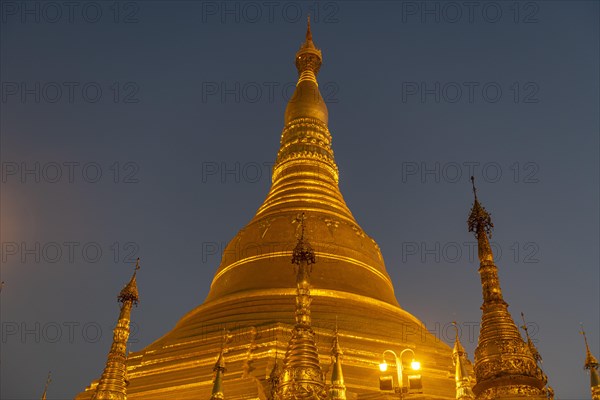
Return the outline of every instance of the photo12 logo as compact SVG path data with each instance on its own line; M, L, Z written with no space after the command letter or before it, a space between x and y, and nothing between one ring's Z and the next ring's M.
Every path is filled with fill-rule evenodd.
M117 184L122 183L131 184L140 182L138 175L140 168L136 162L130 161L123 162L115 161L108 165L93 161L87 162L72 161L24 162L9 161L1 163L1 183L38 184L56 184L60 183L73 184L81 183L94 184L104 181Z
M80 24L84 23L95 24L102 22L132 24L139 22L140 8L140 3L131 1L6 1L1 1L0 6L0 21L4 24L42 24Z
M522 162L516 161L509 164L503 164L493 161L484 162L474 161L464 161L460 162L454 161L445 162L437 161L409 161L401 163L401 182L405 183L418 182L422 184L433 183L465 183L470 181L470 177L474 177L478 180L481 179L487 183L499 183L504 177L504 180L509 180L513 183L523 183L528 184L539 183L541 180L539 176L540 166L538 163L531 161Z
M515 81L507 83L492 81L481 82L473 81L465 81L461 82L455 81L446 82L438 81L429 82L423 81L403 81L401 85L402 103L411 103L434 104L447 103L478 104L482 103L489 104L499 103L503 100L517 104L534 104L540 102L539 96L540 86L536 81Z
M93 321L79 322L81 321L48 321L44 322L38 321L3 321L1 324L1 343L5 344L10 343L32 344L47 343L52 344L63 343L72 344L81 343L92 344L99 343L105 332L110 332L111 336L115 326L105 326L104 329L100 323ZM138 335L140 328L138 324L131 320L130 325L130 333L128 343L139 343Z
M295 81L284 82L284 83L271 81L259 82L243 82L237 81L231 82L219 81L221 82L212 81L208 82L202 82L201 89L201 99L202 103L220 103L224 104L229 103L234 104L249 103L247 104L263 103L272 104L276 102L281 102L286 103L295 101L294 93L298 92L298 98L303 98L301 92L301 87L297 87ZM315 101L320 102L322 101L327 104L335 103L339 103L338 95L340 88L336 82L324 82L319 84L319 92L315 93L311 91Z
M402 263L445 264L463 263L468 264L474 264L478 262L478 245L476 241L462 242L441 242L407 241L401 243ZM510 259L513 263L534 264L540 263L540 247L536 242L532 241L519 242L515 241L503 246L499 243L491 241L490 246L494 255L495 261L501 261L504 255Z
M2 81L1 86L1 100L3 104L13 103L28 104L81 104L113 103L122 104L136 104L140 102L139 94L140 88L136 82L130 81L122 82L116 81L107 83L91 81L80 82L76 81L68 81L32 82Z
M116 241L108 244L104 244L96 241L88 241L84 242L78 241L6 241L1 243L1 257L2 263L37 264L43 263L54 264L65 264L86 263L95 264L101 262L125 263L130 264L135 263L141 248L138 243L132 241L120 242Z
M492 1L401 1L401 23L438 24L492 24L501 23L524 24L534 24L539 22L540 3L529 1L502 1L498 2Z
M218 22L222 24L231 23L276 23L280 22L291 23L306 21L308 15L310 15L311 21L317 23L339 23L340 2L331 1L316 1L312 2L304 1L298 2L260 1L201 1L201 19L202 23Z

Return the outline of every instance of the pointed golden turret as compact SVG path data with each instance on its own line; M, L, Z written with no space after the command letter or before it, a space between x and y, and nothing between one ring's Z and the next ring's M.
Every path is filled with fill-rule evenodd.
M600 400L600 380L598 372L599 365L598 361L591 352L587 341L587 337L583 328L583 324L582 323L580 333L583 335L586 348L586 357L585 361L584 368L588 370L590 374L590 387L592 398L592 400Z
M336 317L336 323L333 342L332 349L333 366L332 371L330 391L330 399L335 400L346 400L346 386L345 386L341 359L343 355L343 352L339 343L338 326Z
M47 398L47 392L49 385L51 382L51 373L49 370L43 393L41 397L41 400L46 400Z
M129 282L121 291L118 297L121 306L119 319L113 333L113 340L104 371L100 379L92 400L127 400L126 382L127 376L126 353L128 340L130 332L130 317L132 306L138 304L139 298L136 279L136 275L140 267L138 257L133 275Z
M213 369L215 373L215 377L213 383L213 387L211 393L210 400L224 400L223 383L223 376L226 371L225 363L224 358L224 354L225 338L224 338L220 353Z
M275 354L275 358L273 366L269 375L268 379L270 390L270 395L268 399L273 400L277 399L277 391L279 384L280 380L281 370L279 366L278 357L277 344L276 342Z
M465 400L476 399L472 390L471 380L467 368L468 360L468 356L459 339L459 334L457 324L453 323L456 330L456 336L453 351L453 360L455 368L456 396L456 400Z
M308 399L313 400L326 398L325 386L315 339L315 333L311 325L311 318L310 307L312 300L310 293L310 274L312 270L312 266L315 262L315 255L313 249L305 238L305 216L303 212L298 219L301 229L301 233L296 246L293 251L292 262L296 267L296 308L295 317L296 323L290 339L284 361L284 365L279 384L278 395L282 400L295 399L293 400Z
M479 269L483 294L482 316L479 340L475 353L475 368L476 384L473 389L477 399L516 399L521 398L548 399L548 394L545 387L547 383L543 374L538 367L537 362L529 347L523 340L508 310L508 305L503 298L498 275L498 270L495 264L489 240L493 226L490 214L479 203L473 177L471 179L473 184L474 202L468 221L469 232L474 232L478 242Z
M542 368L542 357L540 353L534 343L529 334L528 328L523 311L521 314L523 325L520 327L525 331L527 341L527 345L532 355L536 361L539 371L543 379L546 384L546 388L547 394L549 398L554 398L554 393L553 388L548 385L548 379Z
M536 362L541 363L542 359L541 355L537 349L530 336L528 330L527 324L525 320L524 314L525 313L521 312L521 316L522 318L523 324L521 327L524 331L526 335L527 343L528 346Z

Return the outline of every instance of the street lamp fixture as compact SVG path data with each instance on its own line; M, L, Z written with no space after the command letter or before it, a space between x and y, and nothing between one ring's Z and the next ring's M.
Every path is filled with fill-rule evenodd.
M395 352L391 350L385 350L383 353L383 358L382 362L379 366L381 372L387 371L388 365L385 359L387 353L391 354L394 358L396 363L397 377L397 386L389 389L394 389L400 393L401 399L404 392L403 376L403 372L404 368L402 362L402 358L405 352L411 352L413 357L410 365L412 370L416 371L420 370L421 366L420 362L415 360L415 354L413 350L408 348L401 351L399 357ZM385 386L389 386L390 384L391 377L388 377ZM380 378L380 384L384 385L384 380Z

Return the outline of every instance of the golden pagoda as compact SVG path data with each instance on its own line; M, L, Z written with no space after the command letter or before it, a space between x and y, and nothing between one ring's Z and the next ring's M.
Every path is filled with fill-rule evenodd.
M228 373L222 380L226 399L264 399L292 395L294 385L288 380L296 362L287 353L280 371L277 361L278 343L288 343L291 350L294 337L302 342L303 350L310 354L310 388L320 396L335 387L338 398L343 395L350 399L394 398L397 394L380 392L378 367L385 349L398 351L408 348L414 351L422 366L423 393L411 397L417 399L454 399L456 386L451 378L452 354L450 347L430 333L421 321L399 306L377 242L363 231L346 205L338 186L339 174L331 145L332 137L328 128L328 109L319 91L317 76L322 63L322 53L314 44L309 24L305 40L295 57L298 79L295 91L286 108L279 152L272 173L272 187L252 220L228 243L204 303L183 316L173 329L144 349L130 354L127 360L128 398L149 400L210 398L213 381L214 355L219 352L221 331L224 327L231 332L232 339L227 352ZM303 225L318 264L310 276L310 290L307 295L308 274L298 275L295 286L290 266ZM331 374L328 364L336 316L344 330L344 373L330 385L325 378ZM92 398L92 387L76 397L80 400ZM306 271L312 264L301 260L296 269ZM306 314L304 306L310 301L310 314Z
M481 278L483 295L482 316L478 345L475 351L475 369L476 384L472 387L476 400L498 399L507 400L527 398L538 399L553 398L551 389L547 388L547 379L538 364L538 360L532 351L532 345L524 342L508 310L508 305L503 298L498 275L498 269L495 264L488 236L493 226L490 215L479 202L473 176L471 179L473 183L474 203L468 221L469 231L474 232L478 242L478 255L480 262L479 274ZM536 349L535 354L539 355Z
M600 365L597 360L593 355L590 350L585 332L582 325L581 332L582 336L583 335L586 348L586 357L585 361L584 368L589 371L590 377L590 387L592 398L592 400L600 400L600 380L598 372L598 369Z

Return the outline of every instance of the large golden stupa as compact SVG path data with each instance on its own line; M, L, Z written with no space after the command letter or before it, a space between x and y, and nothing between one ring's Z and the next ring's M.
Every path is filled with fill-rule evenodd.
M305 40L295 57L299 77L295 92L286 109L280 148L274 168L270 192L254 217L228 244L205 302L184 316L171 331L141 351L129 354L127 361L127 399L210 399L216 370L226 399L270 399L270 375L277 360L283 361L294 324L295 297L297 293L294 267L290 262L302 228L317 257L310 278L312 327L321 365L328 383L342 364L347 399L398 398L397 394L381 392L379 384L379 367L384 350L412 349L421 363L422 393L410 397L426 399L454 399L456 394L451 348L432 335L418 319L399 306L377 243L363 231L346 205L338 186L338 170L331 146L332 138L328 128L328 110L318 88L317 76L322 60L321 51L314 46L309 26ZM332 363L332 343L343 352L343 361ZM77 399L91 399L98 383L94 382ZM305 215L300 224L299 214ZM225 328L227 340L222 339Z

